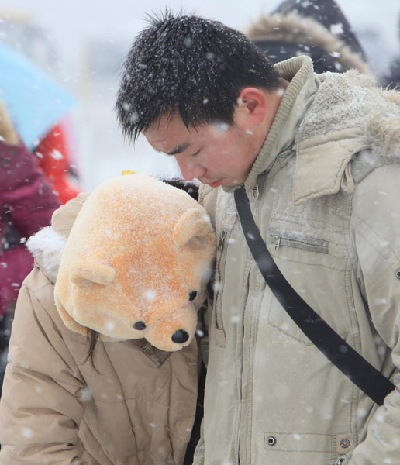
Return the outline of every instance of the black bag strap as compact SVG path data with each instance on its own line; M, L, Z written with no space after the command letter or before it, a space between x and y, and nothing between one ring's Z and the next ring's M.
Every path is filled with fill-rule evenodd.
M383 404L384 398L396 387L385 376L376 369L356 351L327 324L296 292L285 279L272 258L253 218L245 188L241 186L233 192L243 231L250 250L267 284L276 298L292 319L317 348L355 384L379 405Z

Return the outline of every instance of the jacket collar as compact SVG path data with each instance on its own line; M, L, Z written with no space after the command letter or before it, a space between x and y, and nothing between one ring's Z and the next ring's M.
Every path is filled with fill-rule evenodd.
M298 126L307 105L310 99L317 89L317 83L313 69L312 60L308 57L303 56L290 59L277 64L275 68L280 76L289 82L278 110L261 149L251 169L245 184L246 189L249 193L256 184L258 176L265 171L269 170L275 161L277 157L285 148L289 148L293 143L295 135L295 131ZM232 187L223 187L227 192L231 192L237 188L237 186Z
M143 352L151 361L159 369L164 363L171 355L171 352L162 351L151 344L145 339L140 339L136 340L130 340L125 342L133 345Z

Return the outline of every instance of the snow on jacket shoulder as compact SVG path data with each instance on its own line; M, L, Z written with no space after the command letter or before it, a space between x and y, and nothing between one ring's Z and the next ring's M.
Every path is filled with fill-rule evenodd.
M60 318L54 304L53 291L59 262L66 237L86 195L82 194L57 211L53 219L53 226L45 229L31 239L30 247L35 257L36 267L23 283L17 305L10 344L10 354L4 383L0 409L0 462L9 464L76 463L91 465L182 464L194 418L197 390L197 349L194 343L180 351L171 354L160 351L143 340L133 340L122 342L110 342L98 341L94 354L94 366L88 358L89 343L86 337L68 330Z

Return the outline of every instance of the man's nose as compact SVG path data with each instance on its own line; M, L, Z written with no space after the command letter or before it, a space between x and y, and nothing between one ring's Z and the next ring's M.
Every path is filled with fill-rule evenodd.
M177 160L181 173L182 177L186 180L191 180L194 178L199 178L205 173L205 169L199 164L191 160L187 160L179 159L181 160Z

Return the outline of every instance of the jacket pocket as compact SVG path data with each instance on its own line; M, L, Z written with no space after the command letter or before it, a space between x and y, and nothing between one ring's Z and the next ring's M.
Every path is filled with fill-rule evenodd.
M334 457L332 453L332 435L309 433L294 433L264 432L264 444L265 462L285 465L298 464L304 464L308 463L313 464L330 465Z
M347 292L351 285L350 280L351 259L346 244L346 238L338 236L337 231L332 231L328 228L318 228L308 225L291 223L285 228L275 223L270 226L266 236L267 245L273 259L285 278L302 299L329 324L337 333L346 338L352 327L350 316L351 295ZM268 320L269 325L294 340L307 345L312 344L277 301L274 298L270 305L270 312Z
M348 267L349 253L347 241L343 229L327 225L321 226L318 228L298 222L290 222L285 226L276 221L272 221L265 238L269 250L274 259L281 259L292 263L305 264L316 266L320 266L324 268L342 271ZM303 220L307 224L307 217Z
M270 229L268 236L269 240L273 245L274 250L278 250L281 246L294 248L316 253L329 254L329 241L313 237L302 233L298 233L290 231L285 231L277 229Z
M311 452L332 453L332 440L333 442L332 435L311 433L290 433L264 432L264 448L271 451L298 452Z

